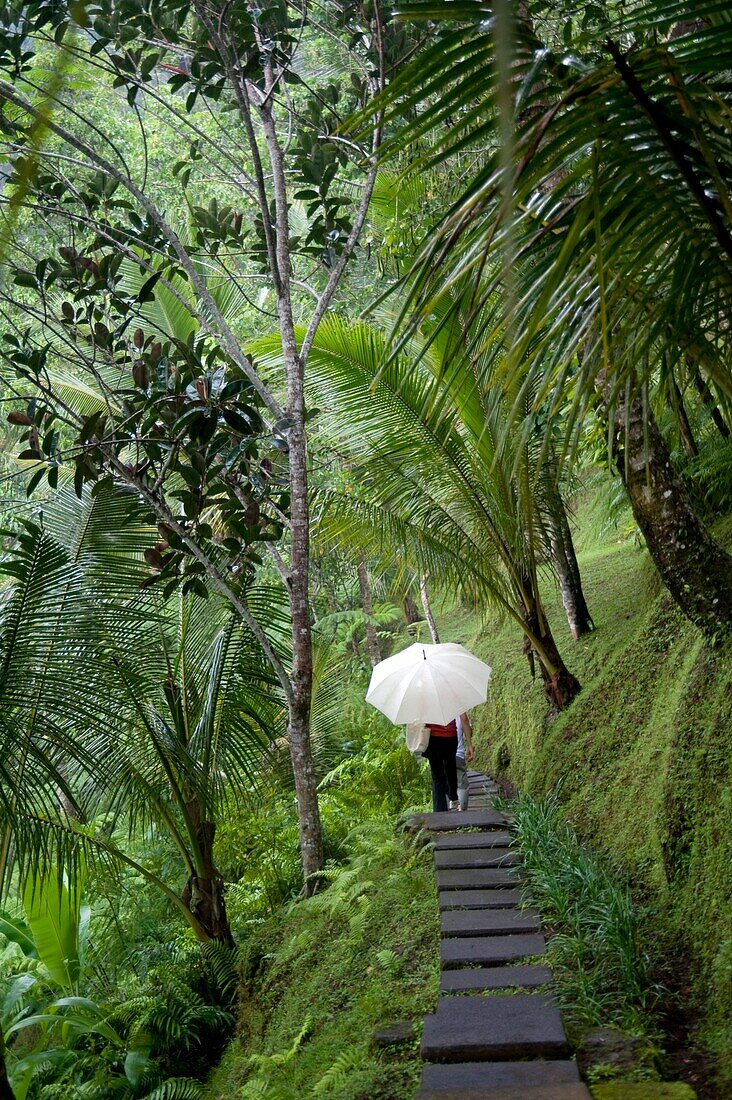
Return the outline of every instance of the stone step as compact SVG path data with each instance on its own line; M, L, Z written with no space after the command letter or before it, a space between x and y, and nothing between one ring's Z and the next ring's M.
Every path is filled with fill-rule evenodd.
M434 858L436 869L490 868L511 867L521 863L519 852L505 848L477 848L442 850L435 850Z
M420 1089L414 1100L593 1100L592 1095L583 1083L567 1083L560 1085L547 1085L489 1088L470 1088Z
M489 908L510 908L520 906L523 896L522 891L517 889L504 890L500 889L482 890L442 890L439 894L439 905L441 910L471 910Z
M489 966L527 957L546 954L546 942L543 936L538 934L510 934L508 935L472 937L458 937L441 940L440 953L442 970L474 965Z
M516 965L444 970L441 975L441 993L459 993L463 992L496 990L514 988L529 989L538 988L549 983L552 975L548 967L537 965Z
M465 812L450 811L442 812L431 812L412 815L408 820L408 827L415 829L422 828L437 832L448 831L459 829L474 829L501 828L506 829L506 818L495 810L469 810Z
M495 909L489 909L481 911L473 911L459 910L441 913L441 934L446 938L488 935L499 935L535 931L540 928L540 916L535 910Z
M434 844L435 850L445 850L490 847L509 847L511 840L510 833L503 831L482 831L473 833L461 834L463 833L443 834L435 837Z
M425 1060L452 1062L477 1061L524 1060L531 1058L557 1058L567 1053L567 1043L558 1008L552 998L541 994L498 995L487 997L466 998L452 997L439 999L436 1012L425 1017L420 1056Z
M456 869L437 869L436 878L438 890L450 889L463 890L481 889L497 887L514 887L522 884L522 877L518 872L510 868L460 868Z
M486 1063L482 1062L467 1062L460 1064L437 1064L427 1065L422 1069L421 1087L438 1091L446 1089L467 1088L533 1087L543 1085L578 1084L580 1080L577 1064L571 1060L554 1061L527 1061Z

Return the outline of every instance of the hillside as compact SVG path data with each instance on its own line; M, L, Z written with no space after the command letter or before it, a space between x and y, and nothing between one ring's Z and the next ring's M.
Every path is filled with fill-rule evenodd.
M539 687L533 685L513 626L487 627L472 633L456 621L454 632L494 666L494 682L489 702L477 719L478 765L532 794L542 794L559 784L568 820L593 847L608 856L644 908L645 941L657 976L673 991L665 999L671 1030L691 1031L691 1040L719 1064L721 1096L732 1095L732 892L729 887L732 856L732 647L729 642L712 647L678 612L662 588L645 551L626 538L596 540L587 535L580 559L585 590L597 630L577 643L571 642L556 592L548 596L549 612L566 660L584 687L569 711L545 726ZM717 535L729 543L730 524Z

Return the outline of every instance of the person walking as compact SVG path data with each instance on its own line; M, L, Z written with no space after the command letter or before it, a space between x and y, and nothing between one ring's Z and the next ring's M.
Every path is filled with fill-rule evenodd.
M456 757L458 742L456 719L447 724L425 723L430 734L428 745L423 754L429 763L431 772L433 811L440 812L457 807L457 786Z
M469 793L467 775L467 764L473 760L472 728L468 715L464 713L448 724L425 723L431 737L423 753L431 768L433 811L438 812L450 810L467 810Z

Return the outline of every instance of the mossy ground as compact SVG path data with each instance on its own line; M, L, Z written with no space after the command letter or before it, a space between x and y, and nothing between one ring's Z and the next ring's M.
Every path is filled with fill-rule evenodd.
M614 1083L596 1086L591 1089L593 1100L695 1100L695 1094L690 1087L682 1083Z
M336 1100L398 1100L414 1096L421 1067L418 1049L422 1015L433 1008L437 997L439 920L431 855L385 826L368 826L356 842L358 850L327 891L278 914L257 931L253 948L255 970L243 999L238 1037L209 1084L209 1100L249 1100L266 1096L268 1100L294 1100L305 1095ZM393 1047L375 1048L372 1038L375 1031L401 1020L415 1021L415 1039Z

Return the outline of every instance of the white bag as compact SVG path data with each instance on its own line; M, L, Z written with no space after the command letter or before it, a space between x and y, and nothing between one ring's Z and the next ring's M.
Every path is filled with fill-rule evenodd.
M425 724L419 722L407 723L406 730L406 744L410 752L415 753L423 753L427 747L430 737L430 732L428 728Z

